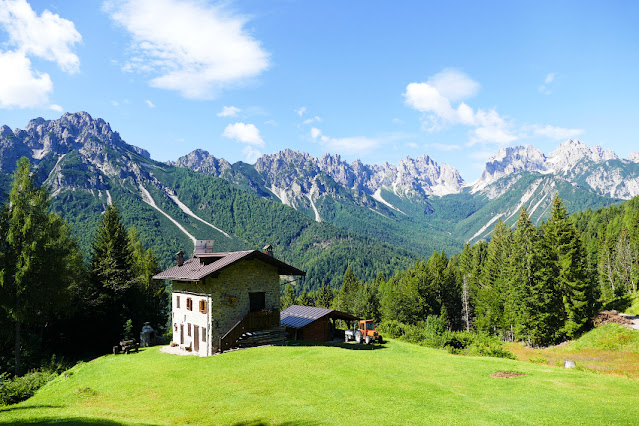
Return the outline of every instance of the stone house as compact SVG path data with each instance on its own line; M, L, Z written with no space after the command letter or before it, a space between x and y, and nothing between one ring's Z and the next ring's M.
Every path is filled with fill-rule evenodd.
M154 276L153 279L172 280L172 314L173 342L182 349L205 357L236 346L242 335L248 332L271 329L280 325L280 276L305 276L304 272L275 258L271 246L266 246L263 252L255 250L232 252L214 253L212 249L212 241L197 241L194 256L185 261L183 252L178 252L176 265Z

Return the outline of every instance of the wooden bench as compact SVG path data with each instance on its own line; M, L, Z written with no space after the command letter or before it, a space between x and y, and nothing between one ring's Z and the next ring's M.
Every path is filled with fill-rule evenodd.
M136 343L135 340L127 340L125 341L120 341L119 345L114 346L113 349L113 355L121 353L129 354L132 351L138 352L139 348L139 343Z

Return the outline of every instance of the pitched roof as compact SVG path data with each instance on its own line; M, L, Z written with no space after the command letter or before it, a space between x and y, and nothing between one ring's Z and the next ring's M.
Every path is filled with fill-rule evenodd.
M330 309L296 305L292 305L280 312L280 317L282 326L294 328L301 328L325 316L329 315L334 318L349 320L355 320L359 318L340 311Z
M305 276L306 273L273 257L256 250L250 250L248 251L243 251L223 253L209 253L205 255L199 255L185 261L182 266L174 266L154 276L153 279L164 279L186 281L198 281L209 275L217 274L225 268L237 262L244 260L258 260L276 267L280 275L290 275ZM219 258L211 263L206 264L200 261L200 258Z

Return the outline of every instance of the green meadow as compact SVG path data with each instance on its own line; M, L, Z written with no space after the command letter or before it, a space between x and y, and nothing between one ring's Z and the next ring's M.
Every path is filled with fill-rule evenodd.
M180 423L205 424L554 424L637 424L639 417L639 380L505 359L456 356L442 351L391 340L383 346L354 345L265 347L230 352L206 358L165 354L156 347L128 355L108 355L76 366L43 387L31 399L19 404L0 408L0 423L7 424L165 424ZM491 376L500 372L516 372L524 375L508 378Z

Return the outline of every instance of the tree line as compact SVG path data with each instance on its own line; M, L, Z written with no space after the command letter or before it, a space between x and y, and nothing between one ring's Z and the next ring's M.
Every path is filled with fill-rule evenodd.
M620 206L614 206L569 216L561 199L555 196L550 218L539 226L533 224L526 209L522 208L517 222L513 228L498 220L489 242L483 241L473 245L466 244L461 253L449 258L444 252L436 252L427 260L416 261L410 268L399 270L387 279L380 274L371 282L360 282L349 267L346 271L340 289L332 289L324 285L318 290L296 294L290 285L285 288L282 300L282 308L294 303L334 308L365 318L423 328L435 319L444 324L447 330L472 332L495 336L508 341L523 341L534 346L544 346L575 338L592 327L592 319L597 310L614 300L636 294L639 269L639 200L635 199Z
M159 271L157 261L151 250L145 250L135 228L124 229L116 206L108 206L93 234L89 262L85 263L70 229L60 216L49 211L49 195L46 189L37 185L37 178L28 159L23 157L18 161L7 203L2 206L0 219L0 372L12 371L16 376L28 369L37 367L53 354L76 358L84 354L89 355L105 353L124 336L125 329L139 330L147 320L160 331L166 324L168 294L163 285L150 278Z

